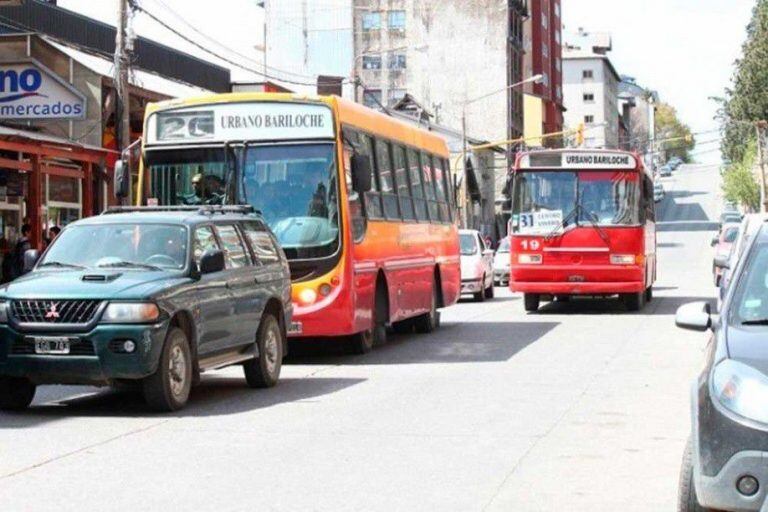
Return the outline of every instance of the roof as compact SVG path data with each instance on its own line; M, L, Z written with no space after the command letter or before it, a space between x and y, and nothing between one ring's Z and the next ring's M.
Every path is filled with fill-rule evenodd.
M609 57L605 55L596 54L590 51L576 50L571 49L563 52L563 62L581 60L602 60L613 74L617 81L621 82L621 77L612 63Z
M237 222L245 220L252 220L260 222L258 218L245 214L228 213L224 214L202 214L197 211L181 210L173 211L138 211L123 213L106 213L101 215L90 217L77 221L77 225L121 224L125 223L134 224L175 224L194 225L211 222Z
M9 137L15 137L23 139L73 147L103 153L114 152L101 147L77 143L67 139L36 132L17 129L0 125L0 136Z
M182 82L166 78L156 74L141 69L133 68L129 79L130 85L168 97L175 98L203 94L209 92L205 89ZM112 60L68 46L55 41L48 37L42 36L43 40L97 74L111 78L114 73L114 64Z

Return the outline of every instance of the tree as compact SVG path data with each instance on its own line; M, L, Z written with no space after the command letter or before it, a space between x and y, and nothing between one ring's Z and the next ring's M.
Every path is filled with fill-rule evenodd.
M666 152L667 160L671 157L676 156L687 162L690 160L689 152L695 145L695 141L692 135L690 128L679 119L676 109L670 105L665 103L661 103L657 106L656 115L656 140L660 141L664 141L668 139L674 139L667 142L660 142L658 149Z
M746 154L745 140L754 140L754 122L768 119L768 0L757 0L750 23L747 28L747 39L742 48L743 52L742 58L736 61L732 88L727 90L722 112L723 122L723 139L722 148L725 158L732 162L742 162Z
M759 208L760 198L760 193L758 184L755 178L754 172L757 156L756 143L752 141L744 145L743 157L740 161L730 164L723 176L723 192L726 199L735 203L741 204L755 211Z

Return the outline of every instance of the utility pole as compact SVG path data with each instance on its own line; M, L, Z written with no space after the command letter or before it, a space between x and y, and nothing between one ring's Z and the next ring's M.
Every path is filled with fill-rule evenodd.
M757 154L760 177L760 193L761 213L766 213L768 209L766 193L765 152L766 154L765 141L765 133L768 122L764 121L758 121L755 125L757 140Z
M128 33L129 13L129 0L118 0L118 17L115 53L114 57L115 75L114 79L117 96L115 123L116 123L116 134L119 150L125 150L130 144L130 111L129 88L129 77L131 61L129 51Z

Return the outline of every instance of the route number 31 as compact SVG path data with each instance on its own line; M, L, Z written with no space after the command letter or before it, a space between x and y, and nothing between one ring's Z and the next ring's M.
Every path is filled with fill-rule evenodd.
M535 251L539 250L540 246L540 242L537 240L522 240L521 243L523 250L530 250Z

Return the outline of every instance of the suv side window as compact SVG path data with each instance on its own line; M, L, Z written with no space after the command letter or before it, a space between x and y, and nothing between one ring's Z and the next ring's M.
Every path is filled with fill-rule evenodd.
M221 241L225 259L226 269L242 268L250 263L241 239L234 225L218 225L216 228Z
M244 232L258 261L264 264L277 263L280 259L278 251L269 233L257 223L253 222L247 222L243 224Z
M208 250L218 250L219 246L214 234L213 229L209 226L197 228L194 233L193 248L193 253L194 261L199 264L203 254Z

